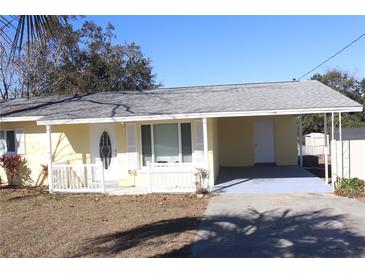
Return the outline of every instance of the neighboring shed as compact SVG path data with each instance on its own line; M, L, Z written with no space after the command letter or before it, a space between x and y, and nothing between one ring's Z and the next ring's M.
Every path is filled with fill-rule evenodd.
M331 143L332 152L331 159L332 178L341 177L351 178L356 177L365 180L365 128L343 128L341 137L339 131L335 131L335 139Z
M305 145L304 154L309 155L323 155L324 153L325 142L325 138L323 133L319 133L313 132L306 135L305 136ZM329 142L329 136L327 133L327 142Z

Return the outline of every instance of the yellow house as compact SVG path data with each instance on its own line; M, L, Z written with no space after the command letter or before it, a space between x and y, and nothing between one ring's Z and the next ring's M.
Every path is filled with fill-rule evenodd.
M0 154L18 153L25 156L32 172L32 184L48 184L50 191L73 192L145 193L156 192L187 192L195 190L197 180L209 189L213 189L220 171L224 167L259 166L264 165L283 166L298 165L298 140L301 136L300 115L311 113L336 113L362 111L362 106L328 87L316 81L293 81L285 82L168 88L146 91L108 92L70 96L54 96L9 100L0 102ZM199 177L198 167L201 173L205 171L209 175L206 179ZM5 170L0 170L1 181L6 181ZM48 179L42 171L43 166L48 166ZM299 149L299 165L303 162Z

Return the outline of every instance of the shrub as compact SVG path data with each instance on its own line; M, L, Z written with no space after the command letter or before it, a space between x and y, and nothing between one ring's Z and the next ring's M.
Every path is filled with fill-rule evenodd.
M199 194L203 194L208 193L208 192L204 184L205 183L206 183L209 177L209 171L205 169L201 168L196 168L195 176L197 176L196 189L196 193Z
M42 167L41 173L44 177L45 178L49 177L48 176L48 165L45 165L41 164L41 169Z
M337 178L336 182L335 183L335 193L340 196L352 197L356 197L362 194L364 191L365 182L364 181L357 178Z
M16 154L12 155L6 155L0 156L0 166L4 168L7 177L8 185L22 185L28 182L32 182L30 177L31 171L28 167L27 164L27 160L21 156Z

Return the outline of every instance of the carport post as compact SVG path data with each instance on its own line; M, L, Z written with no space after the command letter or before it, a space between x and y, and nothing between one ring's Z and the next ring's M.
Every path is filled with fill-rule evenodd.
M332 111L331 116L331 137L330 148L331 154L330 152L331 158L331 178L332 188L334 192L335 190L335 182L336 178L335 173L333 166L333 162L335 153L337 154L337 150L336 152L333 150L336 150L334 140L334 114ZM337 160L337 156L336 154L336 158ZM337 169L337 164L336 167Z
M325 163L325 181L328 185L329 180L328 177L328 146L327 129L327 113L324 113L324 136L325 140L324 145Z
M339 112L339 133L340 149L340 177L343 177L343 150L342 133L342 114L343 113Z
M51 127L50 125L46 125L46 131L48 139L48 178L49 192L52 192L53 188L53 177L52 160L52 148Z
M303 167L303 150L302 143L303 139L302 141L303 136L302 131L302 115L299 115L299 142L300 158L300 166Z

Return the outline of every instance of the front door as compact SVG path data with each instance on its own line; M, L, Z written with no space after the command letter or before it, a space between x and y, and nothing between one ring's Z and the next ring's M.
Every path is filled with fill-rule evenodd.
M97 124L92 126L92 143L93 145L92 154L93 163L100 164L102 165L104 172L104 177L105 181L117 181L117 165L116 161L117 153L116 141L115 124Z
M274 124L272 120L262 120L254 122L254 149L255 163L275 163L275 157L274 134Z

